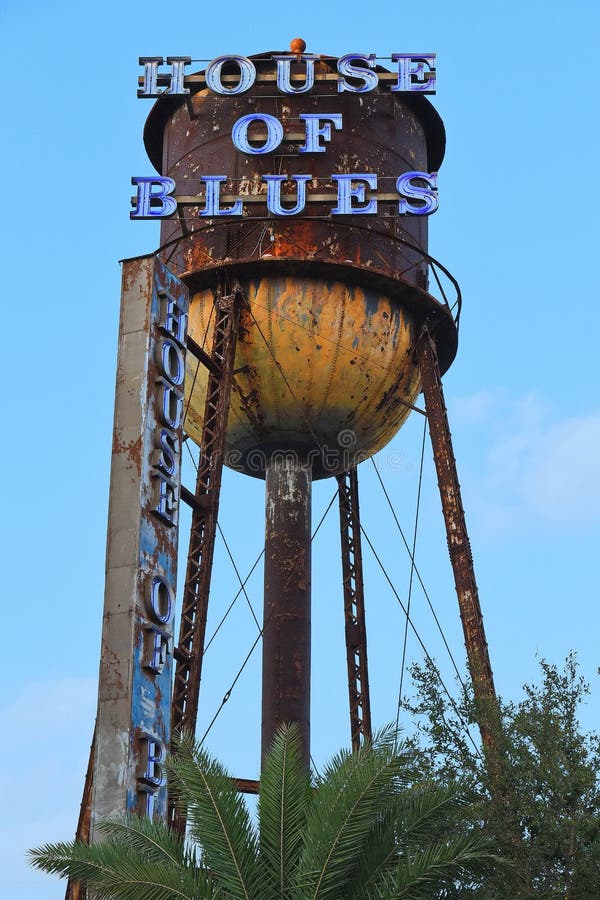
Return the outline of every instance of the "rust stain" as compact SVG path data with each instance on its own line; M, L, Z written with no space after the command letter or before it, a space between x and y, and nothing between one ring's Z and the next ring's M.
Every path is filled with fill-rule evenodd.
M382 447L404 422L418 390L418 370L412 349L413 321L408 312L399 310L387 296L341 282L289 276L254 278L244 283L248 306L243 312L235 362L236 375L228 421L227 448L235 450L236 469L252 454L288 449L302 455L336 451L339 432L350 429L355 433L355 451L367 457ZM208 375L188 359L186 378L186 432L199 443ZM213 300L212 290L197 292L190 303L190 334L199 343L209 343L212 339L211 311ZM318 458L314 467L314 477L336 474L330 469L320 469ZM339 472L349 465L347 457L340 461ZM391 326L400 318L404 324L399 329ZM263 473L249 467L244 470L255 475Z
M141 434L135 441L125 442L121 441L119 435L115 432L113 439L113 443L112 450L113 454L125 454L134 465L139 474L142 467L142 456L143 438Z

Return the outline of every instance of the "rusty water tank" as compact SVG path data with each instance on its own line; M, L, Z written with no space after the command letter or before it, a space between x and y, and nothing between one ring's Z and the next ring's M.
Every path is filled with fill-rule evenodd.
M161 97L149 114L144 135L147 152L158 172L175 180L177 196L188 197L187 205L161 224L161 256L191 290L189 332L199 345L211 348L214 293L240 281L248 303L241 316L227 438L227 463L253 476L264 477L265 460L276 451L293 452L312 461L313 478L329 476L380 450L398 432L421 388L413 347L422 322L429 320L436 339L442 370L448 368L456 352L457 331L450 310L428 294L427 216L398 216L393 200L380 201L378 215L332 215L333 173L376 173L379 192L390 197L398 176L408 171L436 172L443 159L445 139L442 121L424 95L393 93L385 83L367 94L337 93L335 58L319 57L314 90L304 94L279 94L273 80L257 81L248 92L227 97L202 88L186 97ZM231 135L235 122L250 112L275 116L284 126L284 140L271 154L244 154L235 148ZM310 173L305 211L281 218L266 211L264 174L296 175ZM210 174L227 176L221 187L225 205L240 197L244 200L243 216L200 218L199 177ZM343 130L334 131L324 153L299 153L305 138L300 113L343 114ZM186 431L195 441L200 439L207 375L188 354ZM270 52L251 58L259 74L270 75L275 71ZM262 140L258 123L255 138Z

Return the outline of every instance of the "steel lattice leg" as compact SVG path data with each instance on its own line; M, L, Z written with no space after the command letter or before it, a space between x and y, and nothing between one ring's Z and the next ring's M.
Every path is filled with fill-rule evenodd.
M172 706L172 734L182 731L194 733L196 724L210 584L215 541L220 490L240 309L242 299L241 290L236 290L233 294L216 298L216 318L201 443L201 453L194 496L185 497L192 507L192 517L185 583L182 605L179 643L175 653L176 664ZM185 830L185 810L176 809L170 799L169 820L182 834Z
M338 476L342 567L343 575L344 604L351 734L352 750L358 750L363 742L372 738L368 671L361 537L358 492L358 480L356 467Z

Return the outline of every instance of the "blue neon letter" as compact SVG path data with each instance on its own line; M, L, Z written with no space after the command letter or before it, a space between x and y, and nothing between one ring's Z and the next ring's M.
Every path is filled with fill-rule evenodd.
M235 147L242 152L253 155L270 153L281 144L284 134L283 126L279 120L272 115L255 113L246 115L236 121L232 129L232 141ZM261 148L250 145L248 138L248 128L254 122L261 122L267 127L267 139Z
M132 177L131 184L137 186L136 206L135 210L130 212L130 219L151 219L159 217L168 217L174 214L177 208L176 200L170 196L175 189L176 185L173 179L166 177L150 176L152 177Z
M314 54L302 54L298 56L295 54L275 55L272 58L277 62L277 86L280 91L288 94L297 93L305 93L311 90L314 84L314 63L319 57ZM306 63L305 82L300 86L293 86L291 82L291 63L298 60L301 60Z
M160 96L163 91L159 92L157 86L158 66L164 62L163 57L139 57L139 64L144 66L144 78L143 87L137 90L137 96L152 98Z
M200 179L206 183L205 209L199 213L200 216L211 217L230 215L242 215L242 202L239 198L232 207L220 208L220 185L227 180L226 176L204 176Z
M220 56L211 61L207 67L205 73L206 86L215 93L225 95L233 95L242 93L250 88L254 83L256 76L256 70L252 61L246 57L240 56ZM233 87L225 87L222 82L221 74L223 65L232 62L237 65L239 69L239 83Z
M300 153L310 152L325 152L326 148L320 142L319 138L321 137L326 141L331 141L331 123L339 131L342 127L342 113L323 114L310 113L306 114L300 114L299 118L305 122L306 126L306 144L298 149ZM321 122L325 123L321 128Z
M396 189L402 198L412 198L421 201L421 205L415 205L404 199L399 200L398 208L399 214L428 215L434 212L438 207L439 203L437 191L437 173L430 173L415 171L409 171L398 177L396 184ZM424 180L429 187L422 187L410 183L416 178Z
M436 79L435 72L436 58L435 54L418 55L393 53L392 60L398 63L398 83L390 89L395 92L402 92L417 91L428 94L434 94L436 90Z
M338 206L331 210L332 214L372 214L377 212L377 200L373 198L365 204L366 185L374 191L377 187L377 174L335 174L330 177L338 183ZM363 206L352 206L353 198L364 204ZM363 182L358 184L352 184L355 182Z
M191 57L167 57L166 63L171 65L171 73L169 86L163 93L167 95L186 95L190 93L189 89L184 87L184 72L185 66L191 64Z
M269 212L282 216L293 215L297 214L303 210L306 202L306 184L312 179L312 175L297 175L288 177L287 175L262 175L263 180L267 182L267 207ZM297 183L297 203L291 208L283 208L281 201L281 185L289 179Z
M339 58L337 68L340 76L337 88L338 92L346 92L362 93L370 91L376 88L378 84L378 78L377 74L373 69L376 57L374 53L368 55L356 54L347 54ZM344 76L362 80L362 84L356 85L350 84L346 81ZM356 60L365 61L368 68L362 65L358 66L351 64Z

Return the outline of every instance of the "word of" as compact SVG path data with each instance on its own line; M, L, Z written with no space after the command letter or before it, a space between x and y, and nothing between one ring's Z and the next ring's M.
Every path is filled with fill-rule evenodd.
M167 654L172 653L174 602L174 594L172 586L161 576L154 576L149 582L149 587L146 594L146 607L150 618L145 627L146 634L144 666L156 676L161 675L167 663ZM157 736L142 730L138 735L140 746L140 767L141 773L137 778L137 792L143 797L142 812L149 817L153 817L156 795L166 783L163 767L166 754L164 744Z

